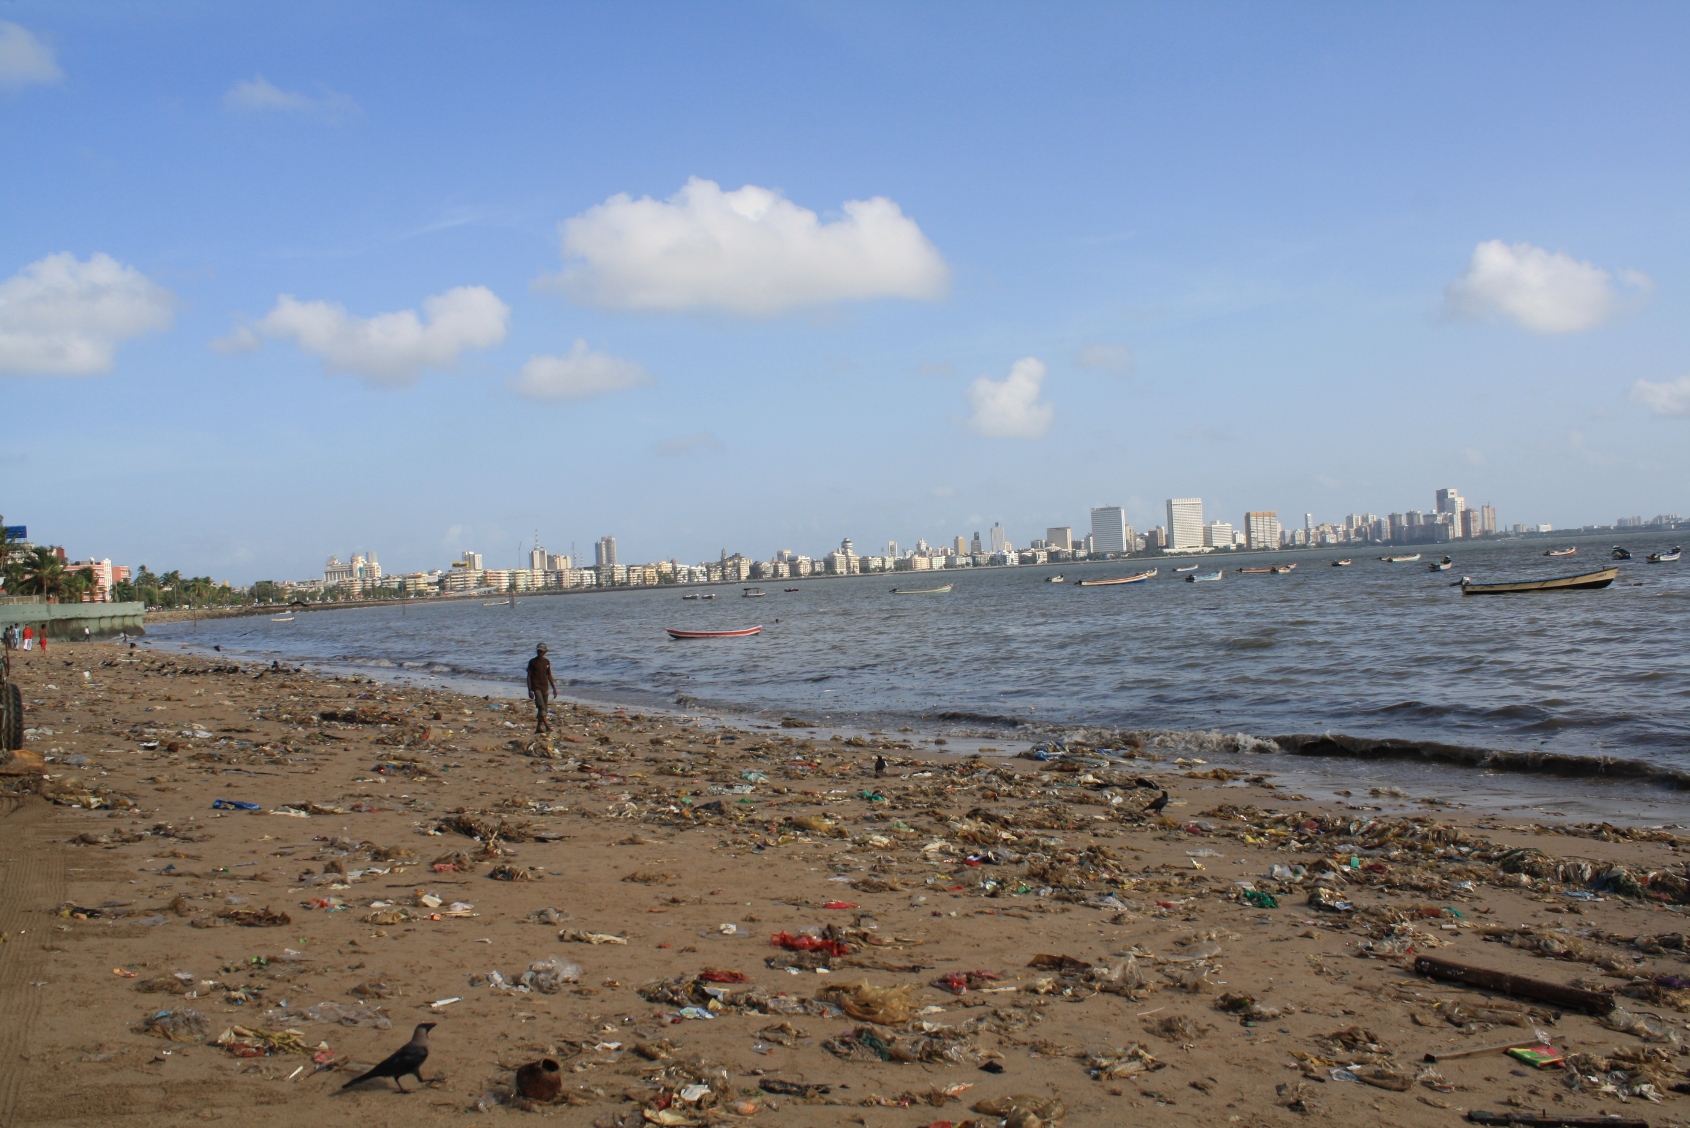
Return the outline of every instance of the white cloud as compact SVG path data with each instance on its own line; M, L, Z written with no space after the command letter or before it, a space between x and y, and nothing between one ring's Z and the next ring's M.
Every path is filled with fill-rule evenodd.
M1131 372L1135 363L1135 356L1127 345L1096 343L1085 347L1076 358L1076 364L1082 367L1100 370L1116 375L1125 375Z
M1690 375L1674 381L1655 383L1638 379L1630 394L1630 398L1643 404L1656 414L1671 417L1690 418Z
M19 88L32 84L50 84L62 80L63 74L57 64L53 51L29 31L16 23L0 21L0 88Z
M110 370L118 342L170 326L176 298L136 270L104 254L94 254L84 263L68 252L46 256L0 284L0 373L66 375L85 375Z
M279 88L259 74L252 79L238 82L224 95L224 109L246 112L278 112L318 117L330 120L342 120L361 112L356 102L349 96L324 88L315 96Z
M220 352L256 348L261 338L290 339L302 350L319 357L327 371L355 374L375 384L399 386L411 384L423 369L454 369L463 350L495 346L505 339L509 308L485 286L457 287L423 301L426 321L410 309L363 318L349 315L342 306L324 301L299 302L291 295L281 295L271 312L251 326L238 326L228 337L211 342Z
M578 400L641 386L653 382L648 372L638 363L591 350L585 340L577 339L569 353L563 356L535 355L523 366L514 387L518 394L534 399L551 400Z
M826 222L772 190L751 185L726 193L713 181L694 178L666 202L620 194L564 222L560 227L566 266L561 275L541 280L578 301L608 308L663 312L709 309L748 315L765 315L800 306L889 297L928 299L942 297L949 285L949 267L915 222L887 197L846 201L842 218Z
M968 423L980 435L991 438L1040 438L1046 433L1053 419L1054 407L1038 401L1047 372L1047 365L1035 358L1029 357L1016 361L1003 381L993 381L983 376L974 381L969 390L969 398L973 411Z
M1500 315L1533 332L1551 334L1580 331L1596 327L1618 313L1627 294L1638 297L1652 287L1649 277L1635 271L1620 271L1618 277L1591 263L1576 260L1563 253L1547 251L1529 243L1506 244L1498 239L1478 244L1466 271L1445 289L1445 311L1452 316L1483 320Z
M721 439L712 432L703 431L662 441L654 445L654 451L662 456L675 457L693 454L716 453L725 449L725 445Z

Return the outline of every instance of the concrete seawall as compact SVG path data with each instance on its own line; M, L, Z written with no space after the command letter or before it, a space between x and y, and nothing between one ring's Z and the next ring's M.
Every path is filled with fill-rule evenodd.
M131 634L144 634L145 605L140 602L106 603L0 603L0 630L13 623L21 627L32 627L38 632L45 631L49 638L80 638L85 627L95 636L109 636L125 631Z

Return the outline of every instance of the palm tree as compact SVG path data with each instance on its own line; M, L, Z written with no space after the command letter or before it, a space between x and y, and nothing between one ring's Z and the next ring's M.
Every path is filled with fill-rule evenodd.
M35 594L52 597L64 595L68 578L63 563L54 549L44 546L36 546L25 560L27 589Z

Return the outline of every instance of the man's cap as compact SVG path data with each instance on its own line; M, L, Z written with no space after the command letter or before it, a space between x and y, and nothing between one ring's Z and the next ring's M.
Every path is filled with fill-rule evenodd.
M548 646L544 643L538 644L536 649L537 653L544 653L548 651Z

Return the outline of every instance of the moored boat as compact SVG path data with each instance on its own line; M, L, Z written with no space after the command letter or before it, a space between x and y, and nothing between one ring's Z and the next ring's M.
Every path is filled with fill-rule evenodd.
M1272 566L1271 571L1276 574L1285 574L1290 572L1297 567L1297 563L1293 562L1291 563L1279 564Z
M742 597L750 598L753 597L763 597L765 594L760 587L753 587L751 588L746 588L742 590Z
M1181 566L1174 568L1175 573L1195 572L1200 565L1194 564L1193 565Z
M1429 571L1435 572L1451 570L1453 564L1452 557L1445 556L1439 561L1430 563L1428 566Z
M1329 563L1334 567L1344 567L1351 566L1353 562L1348 558L1334 559Z
M1083 580L1077 582L1076 586L1080 587L1091 586L1114 586L1146 582L1158 574L1159 569L1155 568L1129 576L1103 579Z
M1632 559L1632 553L1627 549L1622 546L1615 545L1612 550L1611 558L1615 560L1627 560Z
M763 629L761 625L733 630L711 631L693 631L674 628L664 628L673 639L684 640L743 637L757 634Z
M792 593L797 592L801 589L795 587L783 588L783 592Z
M1218 570L1212 573L1204 575L1187 575L1184 580L1189 583L1204 582L1217 582L1221 581L1223 575L1222 571Z
M691 594L684 594L681 598L685 601L695 601L701 598L696 592Z
M1271 574L1276 570L1272 567L1243 567L1237 570L1242 574Z
M1577 546L1560 549L1556 549L1546 550L1543 555L1546 557L1563 557L1575 555L1577 551Z
M295 618L294 612L289 612L279 616L271 616L271 622L293 622Z
M1469 577L1465 577L1459 582L1463 595L1488 594L1504 594L1546 591L1595 589L1608 587L1618 575L1618 568L1610 567L1587 573L1534 580L1476 583Z
M1053 576L1046 577L1044 582L1058 584L1066 582L1066 577L1062 574L1057 574Z
M1675 562L1681 560L1681 547L1675 546L1668 551L1649 554L1646 558L1646 562L1653 563Z
M924 589L902 589L896 588L890 589L891 594L942 594L952 592L954 584L946 584L939 587Z
M1421 553L1407 555L1385 556L1380 558L1381 561L1387 563L1405 563L1418 562L1421 558Z

